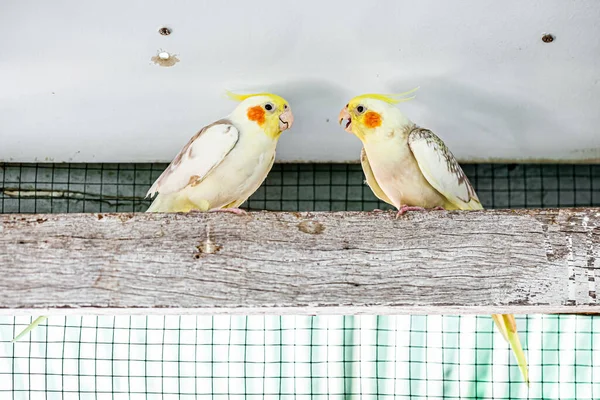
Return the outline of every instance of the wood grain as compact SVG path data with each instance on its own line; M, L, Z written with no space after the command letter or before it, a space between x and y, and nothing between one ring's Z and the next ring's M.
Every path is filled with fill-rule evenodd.
M430 314L600 312L595 283L600 265L600 209L548 209L544 210L447 211L417 212L395 219L392 212L281 213L261 212L241 216L226 214L84 214L0 215L0 314L44 313L49 314L195 313L200 314L384 314L425 313ZM205 239L210 225L210 243Z

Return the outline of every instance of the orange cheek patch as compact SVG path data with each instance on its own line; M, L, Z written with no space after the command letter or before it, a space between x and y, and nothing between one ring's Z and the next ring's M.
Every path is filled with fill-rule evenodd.
M380 114L377 113L372 111L368 111L365 115L364 120L364 124L369 128L375 128L380 126L382 122Z
M257 122L259 125L263 125L265 121L265 113L264 109L260 106L256 106L249 108L247 112L247 116L249 120Z

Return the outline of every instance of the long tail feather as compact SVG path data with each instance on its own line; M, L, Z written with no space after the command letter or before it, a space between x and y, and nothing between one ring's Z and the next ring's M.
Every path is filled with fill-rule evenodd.
M517 327L515 319L512 314L493 314L492 317L498 328L511 347L513 351L524 379L529 387L529 379L527 361L517 331Z
M37 318L28 326L12 340L13 343L19 340L46 319L48 318L44 316L41 316Z
M492 317L498 329L506 341L508 342L508 336L506 331L506 327L504 323L503 316L500 314L493 314Z

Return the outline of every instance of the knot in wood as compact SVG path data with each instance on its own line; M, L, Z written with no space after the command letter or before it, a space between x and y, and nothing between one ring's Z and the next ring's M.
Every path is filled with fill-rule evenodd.
M325 226L319 222L317 221L302 221L298 226L299 230L305 233L310 234L320 234L325 230Z

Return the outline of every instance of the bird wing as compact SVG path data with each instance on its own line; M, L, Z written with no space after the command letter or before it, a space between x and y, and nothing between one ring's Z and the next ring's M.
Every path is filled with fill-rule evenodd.
M429 130L421 128L415 128L410 133L408 137L408 144L414 156L423 175L430 184L451 203L459 209L470 210L482 209L483 208L471 184L453 155L441 139Z
M387 196L381 188L376 180L371 168L364 146L361 151L361 164L366 178L366 182L371 189L374 194L381 200L389 204L393 204L391 200Z
M198 185L213 170L221 163L238 142L239 136L239 130L228 120L220 120L205 127L194 135L150 188L146 196L152 196L157 193L166 194L177 192L189 185Z

